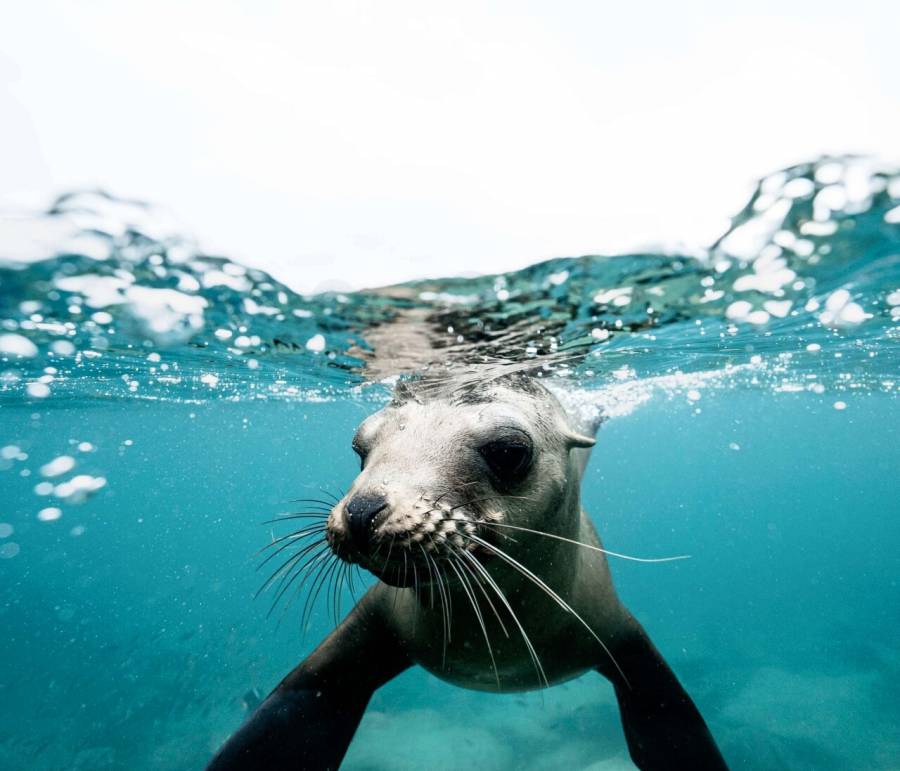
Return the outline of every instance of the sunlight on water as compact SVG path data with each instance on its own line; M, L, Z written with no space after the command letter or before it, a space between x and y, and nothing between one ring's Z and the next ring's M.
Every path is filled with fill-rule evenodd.
M344 488L356 472L349 442L356 424L385 400L397 379L452 374L464 380L518 369L552 380L570 410L607 418L584 483L586 504L610 548L646 554L693 554L689 562L650 566L614 563L617 586L695 695L734 768L895 768L900 678L897 584L900 352L900 173L868 159L842 156L799 165L764 178L723 237L697 253L564 257L498 276L425 280L359 292L301 296L261 271L203 252L156 209L96 192L75 192L11 226L51 233L57 247L0 251L0 622L0 768L198 768L241 718L332 625L332 608L317 603L307 630L298 629L302 601L281 616L252 598L262 581L253 552L281 533L260 522L291 510L291 499ZM345 765L349 768L628 768L612 692L589 677L542 694L495 697L453 689L414 671L376 694Z

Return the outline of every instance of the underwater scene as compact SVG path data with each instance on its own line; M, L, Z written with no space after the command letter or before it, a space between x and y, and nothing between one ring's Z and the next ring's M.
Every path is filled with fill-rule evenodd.
M663 563L609 559L617 591L662 652L700 708L730 767L737 769L900 769L900 171L867 157L827 157L768 175L717 242L689 251L558 258L502 275L424 280L357 292L299 295L268 274L204 251L156 207L94 191L73 191L18 223L42 235L31 254L0 250L0 769L199 769L289 670L314 648L375 578L359 570L322 572L299 586L260 550L291 532L298 500L340 498L360 469L350 443L359 422L388 403L396 383L438 376L474 380L520 371L551 383L574 409L600 412L604 418L582 484L582 499L608 550L642 557L691 556ZM596 673L541 691L501 695L459 689L415 667L374 693L342 769L632 769L612 687Z

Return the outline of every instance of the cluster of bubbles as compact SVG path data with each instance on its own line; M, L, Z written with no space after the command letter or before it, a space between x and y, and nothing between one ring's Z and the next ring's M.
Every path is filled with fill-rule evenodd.
M264 272L204 253L154 208L95 192L68 193L31 221L55 234L56 248L30 254L0 251L0 400L41 400L54 397L179 399L324 398L364 383L486 364L572 378L589 388L715 372L784 390L850 388L894 390L900 322L900 173L866 158L839 157L798 165L764 178L726 232L711 246L694 254L649 253L556 259L505 275L417 282L371 291L300 296Z
M331 294L308 298L296 294L264 272L250 269L227 259L203 253L154 209L139 202L117 200L102 192L78 192L60 197L47 212L29 217L55 236L55 249L24 254L0 252L0 395L42 399L53 395L86 396L85 391L106 397L203 398L216 388L234 397L266 395L270 384L273 392L296 397L308 386L341 381L360 363L346 353L359 343L354 334L378 308L355 309L359 304L351 295Z
M69 441L70 449L66 454L57 455L35 468L28 462L34 459L18 445L10 444L0 447L0 472L17 473L20 478L36 480L33 487L33 492L39 502L36 519L43 523L55 522L63 518L64 510L84 503L107 486L107 478L77 471L80 458L95 452L95 446L90 442L73 439ZM20 554L21 548L14 538L16 530L14 524L0 521L0 559L10 559ZM68 529L71 537L79 537L85 533L85 525L75 524Z

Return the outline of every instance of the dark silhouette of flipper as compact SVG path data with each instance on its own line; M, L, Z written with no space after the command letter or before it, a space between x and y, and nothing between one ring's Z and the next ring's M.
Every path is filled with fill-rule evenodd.
M631 759L643 771L682 769L693 771L727 771L727 766L700 712L660 653L639 624L634 620L627 636L619 640L613 649L613 654L627 681L607 663L597 669L613 683Z
M387 630L379 613L364 598L343 622L320 645L314 652L286 677L218 751L207 767L207 771L333 771L339 767L371 696L376 689L410 666L410 662L400 642Z

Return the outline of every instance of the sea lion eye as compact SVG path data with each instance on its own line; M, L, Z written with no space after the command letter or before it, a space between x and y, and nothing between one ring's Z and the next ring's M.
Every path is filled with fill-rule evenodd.
M530 446L521 441L496 440L486 444L479 448L479 452L502 487L509 487L522 480L528 472L532 457L532 451Z

